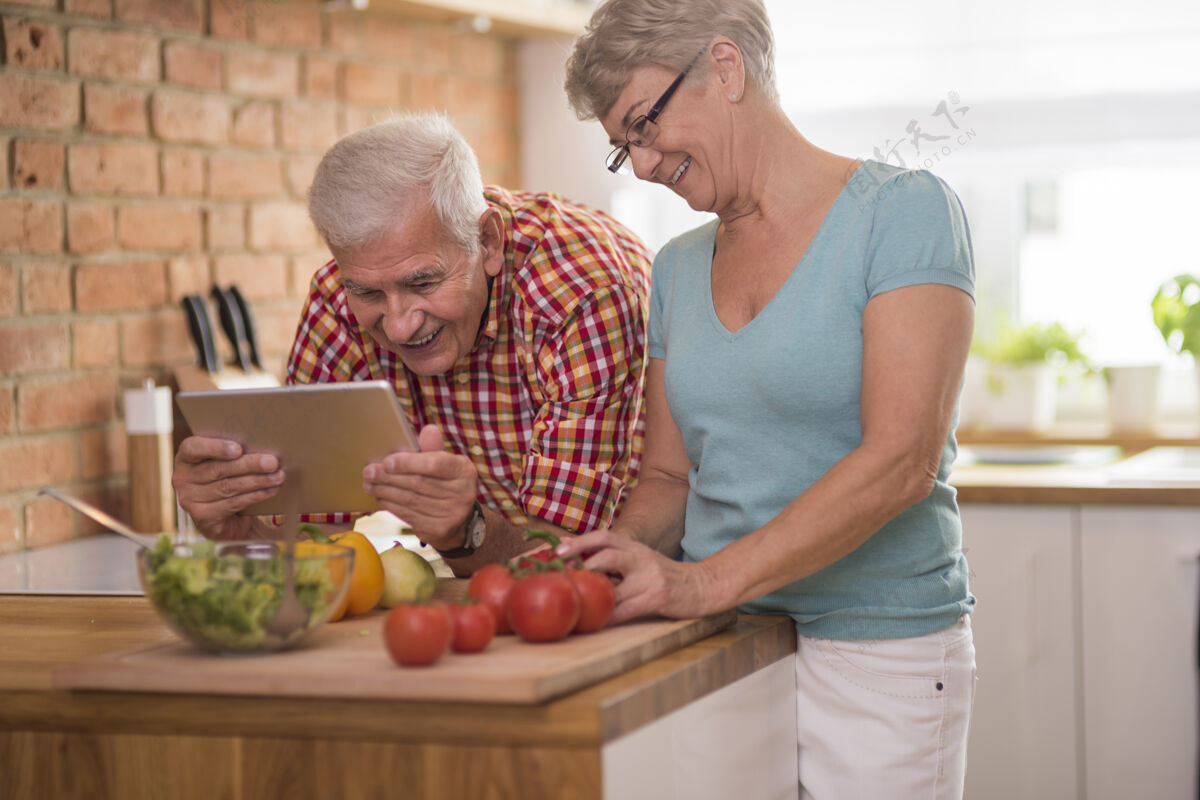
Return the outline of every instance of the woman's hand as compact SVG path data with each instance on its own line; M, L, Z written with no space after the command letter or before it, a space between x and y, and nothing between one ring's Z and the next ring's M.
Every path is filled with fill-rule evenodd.
M579 555L585 558L587 569L621 575L621 581L616 587L616 605L612 619L614 624L641 616L656 615L679 619L702 617L725 609L709 568L702 562L682 563L669 558L621 533L607 529L594 531L565 541L555 551L561 556Z

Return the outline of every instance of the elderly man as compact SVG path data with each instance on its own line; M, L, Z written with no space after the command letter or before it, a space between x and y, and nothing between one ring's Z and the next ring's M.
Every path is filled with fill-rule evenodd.
M421 539L439 550L458 575L529 549L524 532L529 525L569 533L605 526L637 471L640 453L645 320L649 254L634 235L607 216L552 195L517 192L482 184L475 154L442 115L414 115L375 125L342 138L322 159L309 194L309 213L334 258L314 275L288 364L288 383L387 379L419 434L420 452L396 452L363 468L363 484L379 505L408 521ZM206 535L225 538L247 535L256 522L239 511L276 493L285 476L275 456L244 453L231 441L194 437L184 440L176 457L174 483L181 503Z

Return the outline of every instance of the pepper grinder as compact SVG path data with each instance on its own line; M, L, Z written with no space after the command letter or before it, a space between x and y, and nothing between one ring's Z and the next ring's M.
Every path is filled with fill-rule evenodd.
M171 391L169 387L156 387L152 379L147 379L141 388L125 391L125 416L128 448L130 505L133 529L145 533L173 532L175 528L176 503L172 485L173 449L173 419Z

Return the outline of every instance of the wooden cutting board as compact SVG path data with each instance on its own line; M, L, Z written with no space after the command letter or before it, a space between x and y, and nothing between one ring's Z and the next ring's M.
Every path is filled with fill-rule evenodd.
M280 653L246 656L224 656L207 653L181 640L119 651L56 668L51 678L55 688L187 694L244 695L366 699L400 699L535 704L581 689L699 640L732 625L737 617L734 611L694 620L639 620L553 643L528 644L513 636L496 637L482 654L448 654L429 667L400 667L391 660L383 647L382 626L387 610L379 609L362 616L325 625L297 647Z

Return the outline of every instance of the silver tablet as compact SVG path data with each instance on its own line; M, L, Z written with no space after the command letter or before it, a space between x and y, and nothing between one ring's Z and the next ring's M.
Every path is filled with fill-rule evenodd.
M278 514L288 512L293 492L299 498L297 510L302 513L376 511L376 500L362 490L362 468L396 450L418 450L416 437L390 385L383 380L227 390L180 392L175 400L194 435L236 440L249 452L276 454L286 474L284 485L274 497L245 509L246 514Z

